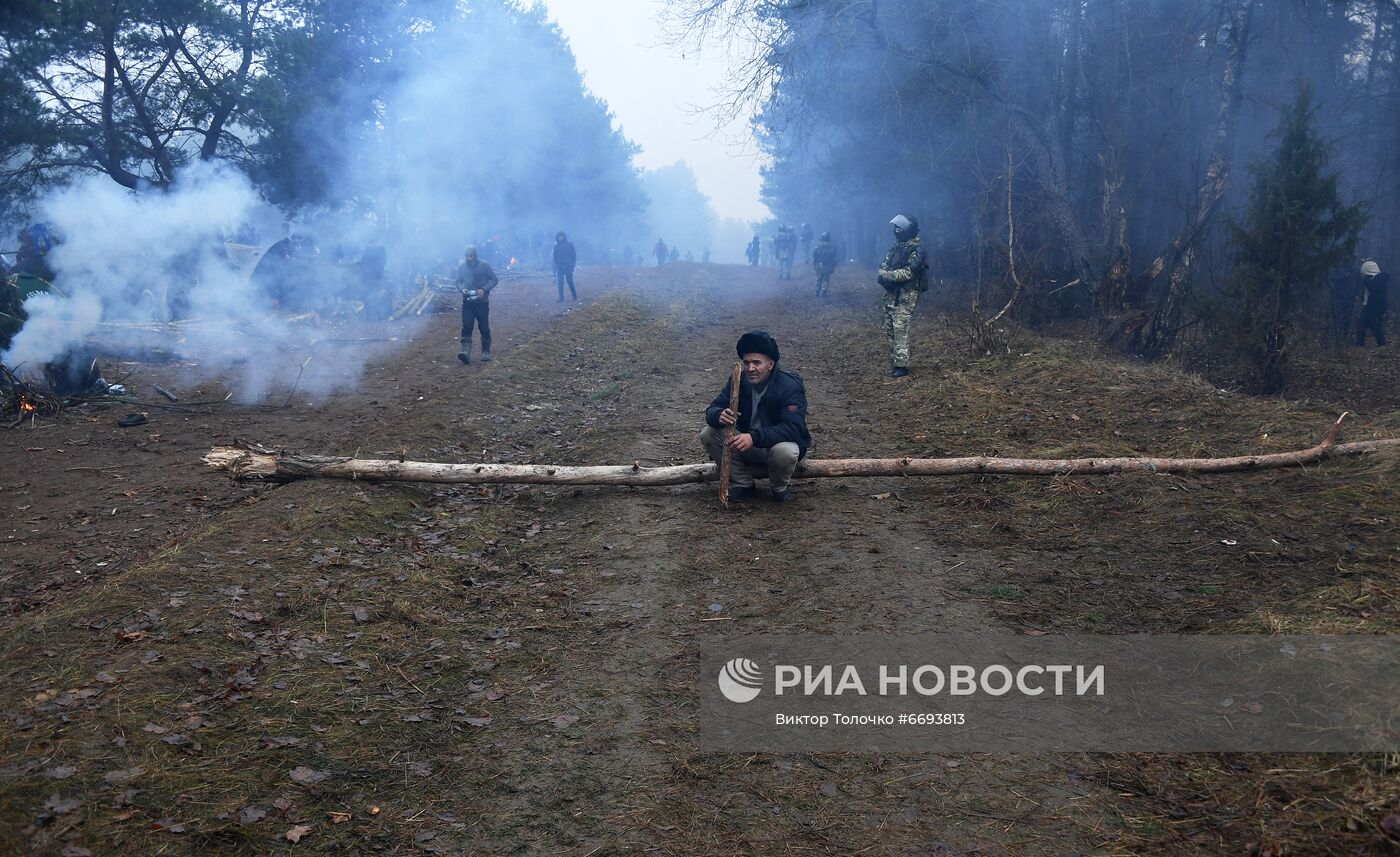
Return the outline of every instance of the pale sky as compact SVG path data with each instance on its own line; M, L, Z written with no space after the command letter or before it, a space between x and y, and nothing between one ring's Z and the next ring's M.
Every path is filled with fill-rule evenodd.
M719 216L749 221L767 219L770 213L759 200L759 158L744 119L716 134L712 115L694 115L697 107L709 106L717 99L713 89L722 82L726 68L722 49L708 47L700 56L688 52L684 58L665 45L657 17L666 0L535 0L560 27L571 46L590 91L607 102L624 134L642 148L635 162L648 170L683 160L689 163Z

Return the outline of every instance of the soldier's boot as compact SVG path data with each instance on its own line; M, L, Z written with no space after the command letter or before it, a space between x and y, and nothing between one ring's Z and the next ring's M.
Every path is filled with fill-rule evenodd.
M899 367L897 366L892 368L891 372L891 376L897 378L905 377L909 375L909 369L906 367Z
M470 365L470 349L471 345L469 341L463 341L460 346L461 350L457 353L457 359L464 365Z

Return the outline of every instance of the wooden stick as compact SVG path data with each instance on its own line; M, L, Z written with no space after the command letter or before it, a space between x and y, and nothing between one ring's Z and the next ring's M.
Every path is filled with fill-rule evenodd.
M725 442L719 467L719 496L723 505L727 509L729 505L729 491L732 451L728 443L735 435L737 431L736 426L726 426L723 433ZM742 363L736 362L733 366L730 383L729 409L737 414L740 396L740 389L742 373Z
M507 484L660 486L707 482L719 477L719 468L714 463L642 468L639 464L608 466L570 466L511 464L458 464L316 456L274 450L247 444L241 447L218 447L202 459L212 468L229 472L234 479L285 482L307 478L471 484ZM794 476L810 478L943 476L975 474L1050 476L1104 475L1122 473L1176 474L1183 473L1210 474L1302 466L1331 458L1348 457L1400 446L1400 437L1337 445L1340 418L1324 440L1312 448L1287 452L1219 458L1121 458L1033 459L986 457L805 460L799 464Z

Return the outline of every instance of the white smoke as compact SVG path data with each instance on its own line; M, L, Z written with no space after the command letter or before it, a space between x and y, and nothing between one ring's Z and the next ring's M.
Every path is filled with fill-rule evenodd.
M261 219L280 225L276 214L241 173L226 165L199 163L182 172L171 191L131 192L102 175L83 179L54 192L39 204L38 214L61 238L47 260L56 273L54 292L31 297L24 305L29 318L0 362L33 371L76 350L93 347L102 352L164 348L180 356L180 372L198 376L229 375L239 401L254 401L273 388L299 379L299 389L321 395L357 382L359 365L346 365L342 348L331 361L303 366L303 352L326 330L314 324L291 324L284 318L290 312L259 282L224 258L224 240L235 226ZM339 274L331 265L317 265L312 276L297 281L298 304L332 305ZM183 322L166 326L177 300ZM264 229L264 244L282 236Z

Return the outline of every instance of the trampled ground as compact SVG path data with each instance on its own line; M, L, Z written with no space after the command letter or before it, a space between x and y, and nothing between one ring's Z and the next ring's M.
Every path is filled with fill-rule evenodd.
M1371 756L871 755L734 756L696 751L696 662L709 641L738 633L980 631L1069 633L1398 632L1400 493L1394 456L1240 476L1053 479L828 480L799 484L793 505L756 504L723 514L711 485L656 489L378 486L326 481L246 488L202 468L200 455L235 438L312 452L453 461L658 464L697 461L701 410L723 381L740 331L765 325L808 382L816 456L1230 454L1311 446L1343 408L1361 408L1348 439L1400 435L1397 401L1383 392L1323 403L1248 399L1167 367L1124 364L1078 342L1020 337L1013 355L972 359L946 324L921 311L912 379L888 380L873 287L861 271L839 271L830 302L815 304L804 280L778 285L769 270L681 264L669 269L585 270L583 306L560 308L543 278L513 282L493 299L498 362L462 368L454 359L456 318L448 312L396 349L374 354L358 391L315 403L274 391L264 408L152 409L148 426L116 428L121 409L81 409L0 435L0 656L0 851L17 854L398 853L497 854L1395 854L1382 822L1400 809L1397 759ZM138 394L170 379L170 365L124 365ZM1377 377L1400 368L1392 353L1351 355ZM212 383L189 399L220 400L226 391Z

